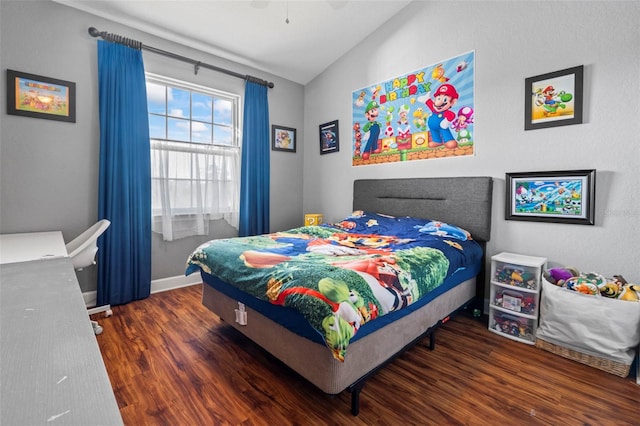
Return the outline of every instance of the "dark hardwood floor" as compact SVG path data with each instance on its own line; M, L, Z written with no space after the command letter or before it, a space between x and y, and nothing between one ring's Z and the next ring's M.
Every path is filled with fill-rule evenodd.
M640 425L640 388L633 377L622 378L489 332L484 323L463 313L443 325L438 332L435 351L429 351L427 338L402 355L367 382L361 395L360 415L356 418L350 414L350 392L332 396L323 393L219 319L200 303L201 285L151 295L148 299L113 308L114 316L107 318L95 315L105 330L97 337L123 419L126 425L480 425Z

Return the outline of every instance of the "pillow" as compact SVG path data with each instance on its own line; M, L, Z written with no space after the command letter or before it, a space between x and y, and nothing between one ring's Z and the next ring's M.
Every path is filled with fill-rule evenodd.
M443 222L406 216L402 217L396 217L380 213L376 213L357 210L342 221L331 225L353 233L367 234L390 235L406 238L411 238L418 239L422 237L437 236L465 241L472 238L469 232L457 226Z
M343 220L339 222L332 224L333 227L341 228L349 232L367 234L373 233L380 234L384 234L391 231L395 228L397 221L395 217L378 213L368 212L357 210Z
M436 221L430 221L421 226L416 225L418 232L430 235L434 235L444 237L453 238L464 241L472 238L469 232L457 226L449 224L444 222Z

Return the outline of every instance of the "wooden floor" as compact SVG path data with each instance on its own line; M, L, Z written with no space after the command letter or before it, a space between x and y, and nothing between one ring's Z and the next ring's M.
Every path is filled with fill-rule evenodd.
M324 394L215 316L200 304L201 285L151 295L148 299L113 308L114 315L106 319L96 315L104 329L98 340L125 425L457 425L640 425L640 388L632 376L624 379L489 332L482 322L462 313L438 330L436 350L429 351L428 338L405 353L367 382L361 395L361 408L358 418L350 414L350 395L347 391L334 397Z

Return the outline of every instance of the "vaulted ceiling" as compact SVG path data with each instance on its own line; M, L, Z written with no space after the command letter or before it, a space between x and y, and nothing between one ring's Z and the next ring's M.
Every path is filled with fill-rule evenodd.
M364 0L295 0L291 1L259 0L237 0L233 1L217 0L51 0L140 30L209 53L303 84L307 83L405 7L411 0L368 1ZM97 30L118 33L109 27ZM118 34L130 38L129 34ZM146 44L154 44L139 40Z

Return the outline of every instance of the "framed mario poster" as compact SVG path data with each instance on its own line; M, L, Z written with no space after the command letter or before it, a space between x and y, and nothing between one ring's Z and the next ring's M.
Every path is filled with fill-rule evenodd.
M320 155L339 151L339 137L338 120L334 120L334 121L322 124L319 126L320 148Z
M582 98L584 65L575 67L536 76L525 79L525 130L529 130L582 123Z
M474 144L474 120L475 52L471 51L420 69L357 90L352 93L352 166L453 157L471 156L475 155Z

